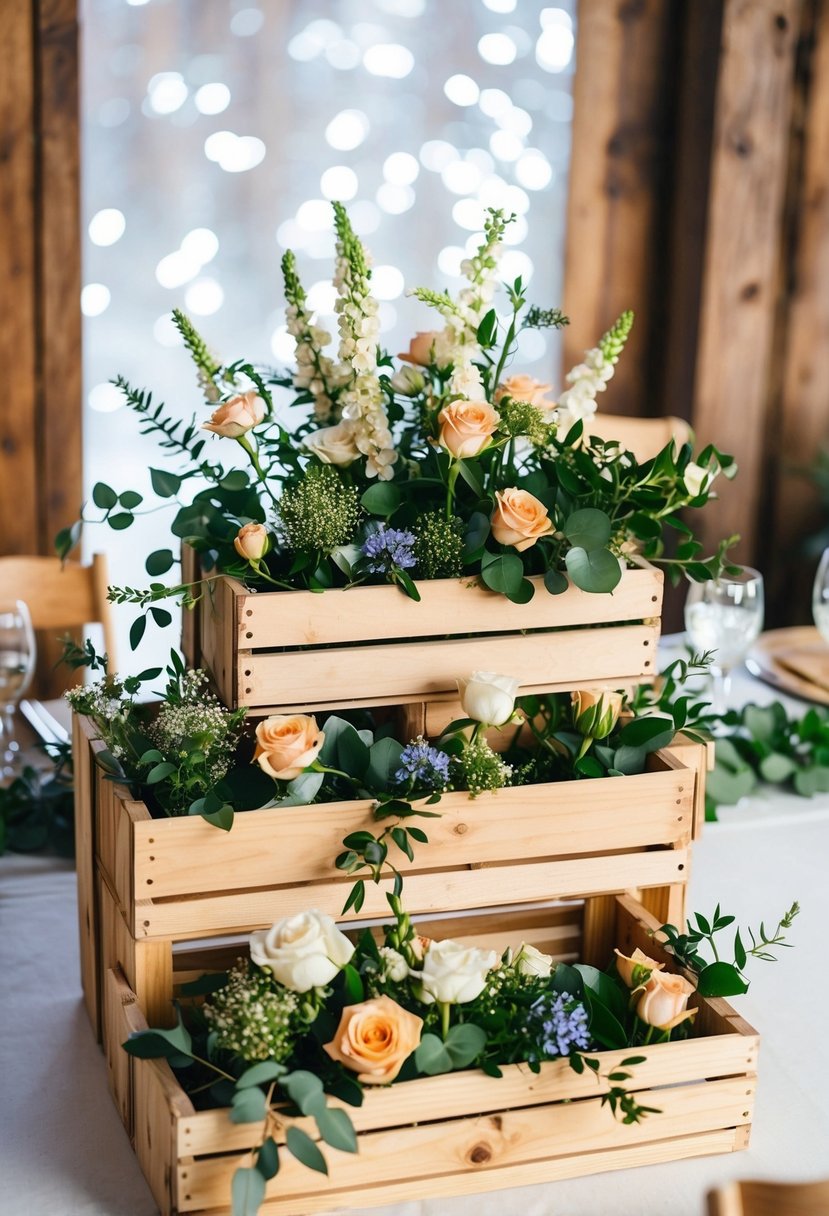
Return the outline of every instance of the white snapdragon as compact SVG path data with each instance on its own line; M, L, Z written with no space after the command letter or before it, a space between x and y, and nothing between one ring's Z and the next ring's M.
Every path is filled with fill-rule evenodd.
M313 315L306 307L306 296L298 277L293 253L287 250L282 262L287 304L286 313L286 328L296 342L294 384L297 389L310 392L314 399L314 417L321 424L333 424L339 420L339 411L334 395L338 382L338 372L332 359L322 353L331 340L331 335L323 328L314 324Z
M473 257L462 260L461 271L469 284L458 293L456 305L447 315L447 323L435 346L442 365L452 364L453 371L449 386L451 391L473 399L483 397L483 387L479 371L473 360L480 355L477 332L480 322L491 306L497 285L497 268L502 249L501 237L508 222L500 211L493 211L485 225L484 239Z
M628 311L621 314L613 327L604 334L597 346L585 352L584 360L571 369L565 378L568 387L560 395L555 414L561 436L566 434L577 421L586 421L594 416L598 408L596 399L599 393L605 391L607 384L614 374L615 367L632 327L633 313Z
M340 397L343 417L351 422L353 443L366 458L366 472L369 477L390 480L397 457L388 423L377 368L377 354L379 331L378 303L370 294L370 271L366 252L353 232L343 207L335 203L336 226L338 235L334 282L338 297L335 308L338 315L340 374L344 387Z

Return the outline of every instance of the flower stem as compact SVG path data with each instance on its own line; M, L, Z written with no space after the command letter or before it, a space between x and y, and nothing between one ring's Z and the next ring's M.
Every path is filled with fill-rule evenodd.
M446 514L447 521L451 519L453 514L454 496L456 482L460 471L460 466L459 461L453 459L448 472L447 485Z
M451 1006L449 1002L440 1002L441 1026L441 1032L443 1040L446 1041L450 1026L450 1020Z
M273 501L278 501L267 480L266 475L259 460L258 451L252 446L246 434L238 437L237 441L247 454L251 462L260 482Z

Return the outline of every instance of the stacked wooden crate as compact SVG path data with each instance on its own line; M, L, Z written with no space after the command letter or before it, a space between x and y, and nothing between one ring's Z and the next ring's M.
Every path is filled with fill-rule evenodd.
M225 964L239 946L193 954L188 943L250 932L292 912L314 906L339 917L350 882L332 864L346 833L373 825L371 802L352 802L239 814L229 835L197 819L152 819L147 808L97 770L88 728L78 721L80 915L86 1007L100 1021L114 1095L162 1211L198 1211L227 1203L233 1159L220 1154L245 1147L251 1130L233 1126L222 1111L196 1114L165 1064L132 1060L119 1046L131 1028L170 1021L172 997L182 974ZM573 588L554 598L541 589L529 605L515 605L465 580L424 583L418 605L390 586L325 592L251 593L232 579L218 579L185 630L189 662L207 668L224 703L247 705L252 719L274 712L398 704L405 736L441 725L452 712L454 677L480 668L519 677L523 692L634 684L654 676L662 592L661 573L644 568L628 571L613 596L587 596ZM418 919L478 909L481 915L444 926L440 935L505 944L524 938L555 955L606 965L614 946L650 944L649 928L683 916L692 840L702 821L705 748L681 738L654 755L642 776L519 787L471 799L464 793L444 794L426 844L403 869L406 907ZM418 1169L417 1194L453 1194L740 1147L750 1118L756 1036L721 1002L700 1002L703 1040L649 1049L641 1087L688 1084L659 1102L669 1112L643 1129L618 1126L600 1106L601 1091L552 1063L536 1078L515 1068L506 1082L471 1073L405 1084L405 1124L390 1093L371 1093L358 1116L362 1152L352 1160L335 1153L329 1185L281 1170L268 1211L314 1212L339 1203L382 1203L413 1194L405 1162L413 1149L435 1169ZM361 917L384 915L384 889L370 884Z

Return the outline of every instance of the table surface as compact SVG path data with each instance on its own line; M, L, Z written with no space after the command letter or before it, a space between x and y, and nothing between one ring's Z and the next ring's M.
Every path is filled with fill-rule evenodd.
M829 883L819 878L829 856L829 795L807 800L766 789L708 826L695 848L689 906L708 914L718 901L743 924L773 923L795 898L803 907L790 936L797 947L774 964L756 963L749 992L736 1002L738 1009L762 1033L756 1113L750 1148L744 1153L672 1163L466 1198L421 1201L373 1210L379 1216L689 1216L704 1216L706 1191L731 1179L761 1177L803 1181L829 1175L829 1037L826 1032L829 991L824 925L829 924ZM0 859L0 1088L0 1210L6 1216L147 1216L157 1212L108 1093L104 1062L89 1026L80 993L74 872L69 864L46 858L10 855ZM733 703L768 703L779 695L742 672L734 680Z

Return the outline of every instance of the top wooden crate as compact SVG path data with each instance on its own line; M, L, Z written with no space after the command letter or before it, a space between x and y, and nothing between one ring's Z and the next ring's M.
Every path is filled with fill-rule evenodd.
M508 673L520 682L522 693L562 691L599 684L620 685L645 681L654 676L663 590L663 573L648 566L626 570L613 594L588 594L571 585L558 597L548 594L539 575L532 578L537 594L523 606L485 589L475 578L420 582L421 602L415 602L391 585L310 591L251 592L239 581L224 575L206 585L196 629L187 623L185 646L190 663L207 669L225 706L246 706L259 713L399 704L457 698L455 678L480 670Z

